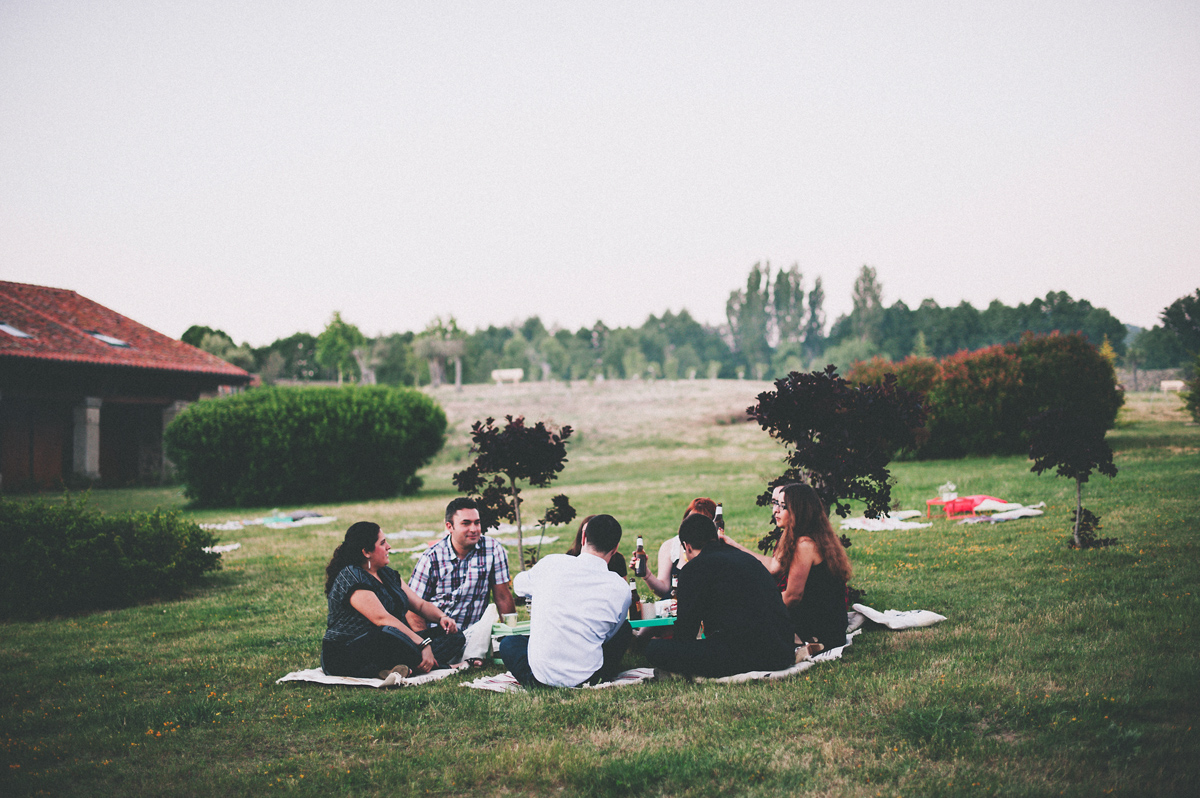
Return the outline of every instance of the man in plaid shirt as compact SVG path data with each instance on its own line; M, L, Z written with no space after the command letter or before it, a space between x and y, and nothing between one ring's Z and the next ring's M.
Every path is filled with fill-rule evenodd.
M417 595L432 603L455 620L470 638L470 627L483 617L486 609L489 589L493 590L498 613L511 613L516 611L510 584L507 556L503 546L493 539L482 535L479 512L473 500L460 497L451 501L446 508L445 525L449 534L424 552L415 566L409 585ZM424 619L410 612L407 619L414 630L425 628ZM491 620L488 624L489 640Z

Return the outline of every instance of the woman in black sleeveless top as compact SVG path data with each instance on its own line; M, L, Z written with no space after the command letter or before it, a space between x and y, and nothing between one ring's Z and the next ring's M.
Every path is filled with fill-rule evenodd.
M774 488L771 504L774 522L782 532L773 556L767 557L753 552L778 580L798 641L819 644L826 650L845 645L847 624L846 585L851 575L851 565L839 538L834 533L822 501L812 487L800 482ZM731 544L750 551L730 540Z

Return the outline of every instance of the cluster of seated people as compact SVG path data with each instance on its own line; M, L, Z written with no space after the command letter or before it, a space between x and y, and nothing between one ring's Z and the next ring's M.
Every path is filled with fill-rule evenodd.
M385 678L391 671L405 676L459 663L482 664L497 613L516 612L514 592L527 600L530 610L530 634L503 637L498 655L512 675L525 686L570 687L612 680L620 671L622 659L635 640L628 617L632 598L620 545L623 528L611 514L588 516L580 525L574 545L564 554L549 554L510 582L507 555L500 543L482 534L479 511L471 499L457 497L446 506L445 523L448 534L421 554L407 583L389 566L390 547L378 524L362 521L351 526L326 567L328 625L322 645L322 668L329 675ZM688 506L677 534L659 548L657 573L647 569L643 580L658 596L667 597L675 583L676 618L668 636L640 641L645 658L658 671L689 676L720 677L746 672L784 670L811 653L843 646L846 641L846 584L851 575L850 563L819 496L809 485L797 483L776 487L771 498L772 519L781 535L771 556L751 551L720 531L714 521L716 503L699 497ZM495 596L495 608L489 611L488 592Z

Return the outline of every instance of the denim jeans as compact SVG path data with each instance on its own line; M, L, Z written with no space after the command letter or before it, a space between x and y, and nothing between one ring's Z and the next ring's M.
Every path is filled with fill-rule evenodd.
M500 641L499 654L506 668L522 685L534 687L546 687L533 674L528 658L529 637L524 635L508 635ZM632 628L626 620L611 637L602 644L603 664L585 683L592 684L612 680L620 671L621 660L632 639Z

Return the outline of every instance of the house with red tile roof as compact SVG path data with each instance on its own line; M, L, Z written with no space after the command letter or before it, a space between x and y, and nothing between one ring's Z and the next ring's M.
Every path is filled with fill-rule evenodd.
M210 354L155 331L70 290L0 281L0 491L36 486L50 489L75 479L111 486L158 482L170 467L163 455L163 429L188 402L240 388L251 381L250 374Z

